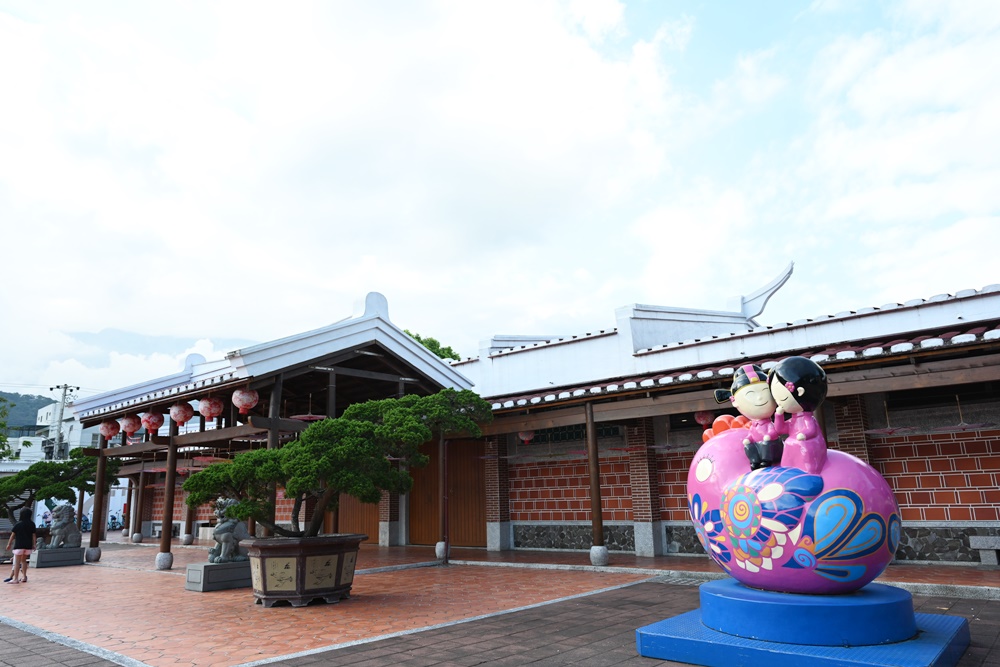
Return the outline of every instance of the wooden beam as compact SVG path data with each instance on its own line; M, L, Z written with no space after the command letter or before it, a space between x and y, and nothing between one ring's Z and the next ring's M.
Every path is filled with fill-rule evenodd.
M866 368L842 372L830 371L828 396L834 397L1000 380L1000 355L985 356ZM655 394L656 387L633 398L623 397L619 401L609 400L607 395L593 396L594 418L596 423L618 422L633 419L690 412L706 409L719 409L712 390L700 389L681 393ZM481 427L484 436L577 425L584 422L576 403L549 408L542 404L523 406L518 413L497 415L494 421ZM581 397L580 401L587 401L587 397Z
M409 378L398 375L341 367L329 367L313 366L315 370L331 372L341 375L393 382L420 382L420 378Z
M598 423L606 423L653 416L689 412L717 407L712 390L700 390L681 394L661 395L601 403L594 401L594 420ZM523 430L537 430L582 424L585 420L578 404L568 407L530 412L531 408L527 414L503 415L496 417L493 422L480 426L484 436L516 432Z
M133 445L129 445L101 450L101 455L107 457L129 457L152 451L165 451L168 446L151 441L145 441Z
M309 422L294 419L282 418L277 419L255 415L250 415L249 424L260 431L265 431L270 430L274 425L281 432L293 432L297 433L303 431L309 426Z
M210 430L202 432L187 433L175 436L176 447L183 447L229 440L257 434L267 431L266 427L261 427L250 424L245 424L237 426Z
M828 396L840 396L924 388L1000 380L1000 355L967 359L958 359L883 367L829 374Z

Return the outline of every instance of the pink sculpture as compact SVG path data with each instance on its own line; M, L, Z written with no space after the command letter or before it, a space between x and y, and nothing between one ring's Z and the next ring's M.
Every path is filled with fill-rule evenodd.
M744 445L749 430L735 427L710 437L696 453L688 475L689 512L706 552L727 572L746 586L778 592L818 594L848 593L861 588L876 578L892 560L901 531L898 505L889 486L874 468L853 456L836 450L829 451L812 413L825 396L826 375L811 360L795 357L780 362L769 374L771 392L780 411L776 413L776 431L788 430L781 465L764 465L752 470L752 454ZM810 391L799 391L807 375L823 386L817 403L804 398ZM761 425L759 433L766 433L766 425ZM784 412L793 416L785 421Z

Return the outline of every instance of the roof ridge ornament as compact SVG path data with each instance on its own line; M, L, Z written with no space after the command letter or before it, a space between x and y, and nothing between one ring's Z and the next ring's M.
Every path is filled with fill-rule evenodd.
M388 304L386 297L382 294L378 292L369 292L366 296L364 309L363 318L379 317L384 320L389 321Z
M760 326L754 319L762 313L768 301L787 281L792 274L795 262L790 262L786 268L777 277L767 284L749 295L740 296L740 309L743 316L755 327Z

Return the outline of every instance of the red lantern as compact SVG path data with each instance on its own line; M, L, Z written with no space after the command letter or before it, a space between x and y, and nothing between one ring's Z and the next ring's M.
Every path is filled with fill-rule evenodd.
M142 426L150 433L156 433L163 424L164 422L164 416L160 413L151 413L145 413L141 419Z
M519 439L526 445L533 439L535 435L534 431L527 431L523 432L519 432L518 435Z
M715 413L710 411L699 411L694 414L695 421L704 428L712 424L715 418Z
M221 415L224 409L224 403L220 398L214 397L209 397L199 400L199 406L198 410L201 415L207 419L213 419Z
M110 440L120 432L121 428L117 420L108 420L101 423L99 427L99 432L106 440Z
M246 388L236 390L233 394L232 399L233 404L238 408L240 414L247 414L253 407L257 405L259 397L257 391Z
M142 427L142 422L138 416L139 415L132 415L128 415L118 421L122 430L129 438Z
M171 406L170 411L170 417L181 426L191 419L194 413L192 406L189 403L183 402Z

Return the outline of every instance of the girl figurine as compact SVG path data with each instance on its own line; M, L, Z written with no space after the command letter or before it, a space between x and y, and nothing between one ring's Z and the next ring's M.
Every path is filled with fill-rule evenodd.
M777 405L768 387L767 376L760 366L747 364L736 369L730 391L718 390L715 399L720 402L728 397L740 413L750 419L749 432L742 442L752 470L777 465L782 457L782 444L775 426L771 420Z
M797 468L811 474L819 474L826 461L826 442L818 423L813 414L825 398L827 391L827 380L825 372L812 360L802 357L790 357L781 361L768 372L768 383L770 392L777 404L774 419L776 431L787 436L780 466Z

